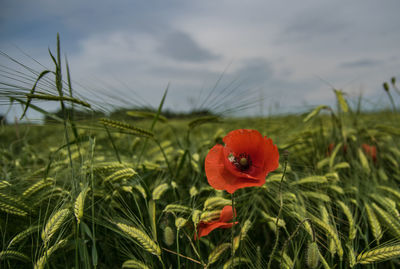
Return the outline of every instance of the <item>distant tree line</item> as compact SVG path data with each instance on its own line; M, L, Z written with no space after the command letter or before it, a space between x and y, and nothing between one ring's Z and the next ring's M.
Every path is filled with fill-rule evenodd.
M0 115L0 125L6 125L7 124L6 117L4 115Z
M113 111L107 116L104 112L98 111L91 111L73 110L68 107L65 111L65 116L70 119L78 121L96 119L104 117L108 117L112 119L121 120L140 120L144 117L137 117L129 115L126 113L130 111L141 112L147 112L155 114L157 111L154 109L144 107L146 108L121 108ZM167 109L162 111L161 115L168 119L188 119L214 115L211 111L205 109L201 110L194 110L187 112L178 112ZM64 117L64 113L61 109L56 112L45 116L45 122L48 123L55 122L54 116L58 118L63 119Z

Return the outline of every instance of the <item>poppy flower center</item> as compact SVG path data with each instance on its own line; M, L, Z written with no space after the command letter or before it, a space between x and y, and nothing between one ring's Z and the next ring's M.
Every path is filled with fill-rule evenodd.
M239 162L241 166L246 166L248 163L247 159L243 157L244 158L241 158Z
M240 156L235 156L231 153L228 157L229 161L238 169L243 172L249 169L252 163L250 156L246 153L242 153L238 155Z

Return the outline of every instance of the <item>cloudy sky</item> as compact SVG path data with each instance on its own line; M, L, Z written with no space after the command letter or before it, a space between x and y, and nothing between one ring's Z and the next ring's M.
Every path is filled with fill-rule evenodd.
M179 110L186 110L192 108L212 108L219 111L232 110L251 104L250 114L292 111L303 111L315 105L334 103L333 87L345 91L353 100L362 93L367 107L389 105L381 84L395 75L400 80L400 0L375 1L367 0L339 1L311 0L295 1L270 1L212 0L194 1L174 0L144 1L122 0L117 1L99 0L94 1L22 0L0 0L0 51L39 71L44 69L31 58L52 69L48 48L55 52L57 31L61 37L62 52L67 56L72 76L74 89L86 99L108 109L112 106L158 105L165 87L170 86L165 106ZM0 82L9 79L3 73L12 69L18 70L15 63L0 55ZM2 102L0 113L4 113L9 107ZM51 107L47 102L42 107Z

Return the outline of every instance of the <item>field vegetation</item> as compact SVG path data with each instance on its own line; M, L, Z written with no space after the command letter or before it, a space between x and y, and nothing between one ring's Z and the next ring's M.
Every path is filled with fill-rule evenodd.
M0 268L289 268L400 268L400 116L394 104L392 110L366 113L362 111L362 101L352 105L341 90L333 90L332 95L337 99L337 107L322 105L303 115L289 115L264 118L230 118L204 111L194 117L167 118L163 112L163 105L168 92L161 96L158 109L121 111L114 118L94 111L93 106L74 93L67 66L62 65L58 44L57 51L51 55L55 68L41 72L29 89L12 89L1 96L30 109L41 111L47 119L45 124L12 124L0 126ZM268 174L265 185L239 189L233 194L211 188L205 174L204 161L210 149L217 144L231 131L238 129L255 129L272 139L279 149L279 168ZM228 229L217 229L197 239L198 225L218 220L222 209L231 205L235 208L237 224ZM60 103L60 113L48 113L34 104L37 100ZM35 85L45 78L52 79L51 90L46 91ZM394 78L386 91L392 93L396 86ZM76 117L75 112L84 108L86 112L80 117Z

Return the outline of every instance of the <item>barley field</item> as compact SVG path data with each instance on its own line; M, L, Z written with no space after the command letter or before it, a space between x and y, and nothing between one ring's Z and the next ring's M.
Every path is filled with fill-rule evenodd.
M159 108L152 112L129 110L123 118L99 117L92 108L94 104L78 97L71 86L68 68L61 62L59 50L51 54L55 70L43 70L29 88L4 92L3 96L29 110L37 110L48 118L44 124L9 124L0 126L0 268L293 268L400 268L400 116L396 109L377 112L363 112L361 103L354 105L347 100L344 92L337 90L331 91L337 102L337 107L319 106L305 114L274 116L266 118L232 118L216 115L178 119L164 118L163 105L168 92L161 96ZM279 165L270 168L258 185L227 191L222 185L212 186L209 170L221 164L212 159L205 163L213 147L225 148L230 131L241 132L246 129L255 130L272 141L271 147L279 151ZM242 155L239 160L229 155L227 159L243 174L259 157ZM45 112L34 104L38 101L60 104L61 115ZM35 86L43 79L49 79L55 91L43 91ZM77 118L73 111L87 110L85 118ZM394 78L388 86L388 94L396 87ZM252 141L244 141L240 147L251 147Z

